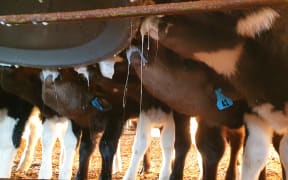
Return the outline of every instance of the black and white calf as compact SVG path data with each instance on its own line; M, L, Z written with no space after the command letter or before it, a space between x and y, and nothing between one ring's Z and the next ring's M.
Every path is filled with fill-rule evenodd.
M53 148L58 137L60 144L61 150L60 154L59 167L59 179L71 179L72 175L72 169L74 158L76 151L78 140L80 134L75 131L75 125L68 119L64 117L59 117L56 115L53 117L45 119L43 123L40 112L38 108L34 107L32 113L29 118L27 123L23 137L26 141L25 147L16 171L25 172L29 169L34 158L33 157L35 149L39 139L41 139L42 151L42 159L40 169L38 176L39 179L48 179L52 178L52 162Z
M39 179L51 179L53 174L52 163L53 149L55 145L57 138L60 143L60 147L59 172L58 179L71 179L74 161L74 157L77 149L80 137L81 130L74 123L74 122L65 117L60 117L56 116L44 120L43 125L41 120L39 119L39 115L40 111L36 110L29 119L26 125L26 128L23 136L26 141L25 148L20 161L17 168L17 171L26 172L30 167L33 160L33 155L37 144L39 139L41 139L42 149L42 159L38 176ZM120 147L118 147L114 158L113 165L113 173L120 172L121 170L121 164Z
M127 63L123 62L115 64L115 73L112 79L104 78L96 65L88 68L89 82L89 86L87 86L87 78L83 79L77 73L70 69L60 70L60 78L56 78L52 80L52 76L46 78L43 82L43 98L45 103L51 107L58 107L58 112L74 119L82 113L88 114L95 113L95 116L88 117L87 121L94 124L89 127L95 128L92 132L97 132L95 137L99 139L98 133L104 133L100 142L100 150L103 160L101 178L111 178L111 170L112 158L116 149L118 140L122 131L122 127L125 121L129 118L139 116L139 104L141 84L137 76L130 71L129 81L125 86L127 70ZM174 179L181 179L183 175L183 171L185 158L190 146L191 142L189 134L189 126L185 126L187 121L187 116L180 115L174 116L175 122L175 126L181 125L181 127L176 129L176 137L178 133L180 138L177 138L175 143L176 155L175 165L172 172ZM171 111L168 107L149 95L143 89L141 112L145 114L148 119L160 119L161 115L171 117ZM170 166L171 152L173 148L173 130L173 126L169 125L166 131L164 147L167 151L166 155L167 159L161 173L166 179L170 174ZM97 140L91 144L87 141L85 149L90 149L86 147L95 147ZM145 147L136 145L133 147L136 149L140 148L143 153L145 152ZM147 138L147 129L150 125L144 128L145 133L139 133ZM184 138L182 134L188 134L188 138ZM156 110L159 108L165 111L163 112ZM90 137L90 133L83 137ZM124 97L124 109L123 106L123 95ZM137 173L134 171L132 177ZM171 137L170 141L165 140ZM124 92L127 87L128 92ZM183 127L187 127L184 132ZM79 100L76 103L75 99ZM94 101L97 99L101 101ZM162 115L167 113L169 115ZM91 109L91 103L93 106Z
M100 110L98 106L96 106L90 110L96 112L98 116L95 116L89 121L94 123L91 127L97 128L95 132L100 132L105 131L100 142L100 150L104 163L107 163L109 172L103 172L104 168L102 168L102 178L111 178L110 166L112 165L112 158L116 149L118 140L122 131L123 124L128 118L137 117L139 113L139 93L135 90L139 90L139 80L137 79L132 80L128 85L128 89L133 92L127 95L127 101L123 110L123 94L125 87L124 78L122 83L117 81L122 77L127 78L122 74L127 72L115 71L117 76L113 76L112 80L104 78L99 73L96 67L90 69L90 74L94 76L89 78L90 85L87 89L86 85L81 87L81 79L79 80L78 75L73 70L71 71L65 70L61 72L61 79L56 79L52 81L44 81L45 88L44 101L51 107L64 103L75 99L78 94L85 98L91 96L91 98L84 101L89 105L94 97L88 94L101 94L110 105L107 110ZM141 112L146 113L146 118L159 120L163 121L162 114L164 117L168 116L173 125L169 124L168 129L164 128L163 131L165 131L166 137L164 148L167 149L165 157L169 158L162 170L166 178L169 177L171 170L171 155L174 143L173 139L174 135L174 123L172 118L171 110L163 105L159 105L159 102L144 92L143 95L143 103ZM70 117L75 116L74 111L68 111L64 109L57 110ZM144 154L146 148L141 146L135 145L135 149L139 147ZM77 103L73 108L77 109L83 107ZM141 136L146 136L148 125L145 129L145 133L141 133ZM67 93L66 97L60 96L63 92ZM120 132L114 137L110 135L116 132ZM132 176L136 176L136 172L135 170ZM97 141L95 141L92 146L96 145ZM79 103L83 103L83 101L80 99ZM50 100L55 97L54 101ZM127 64L123 65L127 68ZM110 140L106 138L114 138ZM143 128L141 124L139 127ZM92 91L87 90L90 88ZM171 141L167 141L168 138ZM49 100L47 99L49 95Z
M1 157L5 165L0 169L0 178L9 178L11 174L14 158L22 140L22 134L26 141L26 145L20 161L17 168L18 171L27 171L32 162L35 148L41 135L42 125L42 120L40 120L40 110L29 103L14 95L5 92L1 89L0 95L1 97L1 122L0 129L2 134L1 139L0 151L4 154ZM55 143L53 137L58 132L54 129L47 130L48 124L53 124L62 130L64 136L65 130L59 121L57 126L55 123L50 120L46 120L43 125L42 142L43 158L40 170L39 178L44 179L42 178L48 179L52 177L52 164L51 160L52 154L44 153L53 147L47 147ZM70 179L72 175L72 162L69 162L69 158L73 158L72 154L69 154L69 151L75 151L77 142L77 136L66 133L66 138L62 137L66 146L63 148L65 156L62 162L59 175L59 179ZM66 130L67 128L69 122L71 127L71 122L66 120ZM69 138L69 143L66 143ZM69 144L73 141L75 143ZM51 163L44 163L47 161Z
M1 99L0 106L0 130L1 134L0 139L0 150L2 154L0 158L1 162L0 174L0 178L8 178L11 176L11 172L15 155L16 155L17 149L20 145L26 122L32 110L33 106L25 101L24 101L16 96L6 93L0 88L0 95Z
M70 179L72 175L72 162L79 139L80 133L79 127L65 117L59 117L57 113L44 105L41 96L41 82L39 78L39 74L40 70L31 68L13 68L1 67L1 78L2 76L1 86L4 90L16 98L30 105L35 105L39 107L41 112L41 119L45 118L42 125L40 126L41 123L34 118L30 119L27 125L27 130L30 131L29 137L27 138L25 150L18 167L18 171L25 171L30 167L34 150L40 136L41 136L43 161L42 162L39 174L39 178L43 178L48 179L52 177L52 150L56 140L56 138L59 138L62 148L60 164L59 165L60 169L59 178ZM35 111L35 117L39 116L39 112ZM11 99L11 104L13 104L15 100ZM26 112L30 115L31 110ZM26 126L24 122L22 126ZM38 135L40 134L42 129L42 135Z
M56 113L51 109L43 103L41 95L42 89L42 84L39 76L41 69L27 68L19 67L21 68L1 68L1 85L5 90L15 94L33 104L35 104L39 107L44 116L52 118ZM83 110L83 106L74 112L79 114L79 110L83 112L83 116L73 116L76 120L72 120L76 125L81 127L82 131L82 138L80 148L80 166L78 176L79 179L84 179L87 177L88 173L89 156L91 155L95 147L95 132L99 133L99 128L103 131L103 125L102 121L108 120L99 115L100 122L96 119L90 122L88 120L95 116L98 112L98 110L92 106L90 101L87 105L93 109L92 113L86 113L85 106ZM115 130L114 126L119 127L117 122L121 123L121 121L115 121L115 123L112 123L110 127L106 127L106 131L110 130L113 133L108 133L110 136L115 133L120 133ZM105 163L102 163L104 170L102 171L110 173L109 166L105 165ZM50 147L54 143L47 141L48 142L47 146ZM51 168L48 172L43 171L45 175L50 174ZM51 130L54 125L52 126L48 122L48 126ZM80 129L76 128L77 133L79 136ZM53 137L55 138L58 135L54 133ZM48 155L51 154L51 150L48 150ZM77 104L78 98L74 99ZM55 107L59 108L58 102ZM69 105L74 106L73 102ZM81 81L84 80L79 76ZM66 108L66 105L61 107ZM87 85L85 81L85 88ZM50 164L48 157L48 164ZM80 86L75 86L76 88ZM78 76L76 76L78 80ZM90 94L83 94L86 95ZM74 128L71 129L75 130Z

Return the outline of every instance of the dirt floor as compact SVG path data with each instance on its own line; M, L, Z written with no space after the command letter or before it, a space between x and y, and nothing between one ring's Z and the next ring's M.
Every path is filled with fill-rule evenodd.
M135 131L125 130L120 140L121 146L122 168L122 172L117 173L113 175L113 179L118 180L122 179L124 173L128 167L130 159L131 150L131 146L133 142ZM23 151L25 142L23 142L14 162L15 166L13 167L12 178L19 179L36 179L40 167L41 159L41 147L39 142L37 149L35 153L35 158L31 167L25 174L16 172L16 167L19 161L21 156L21 152ZM145 175L138 176L140 180L147 179L152 180L157 179L160 168L161 162L161 151L159 145L159 138L153 138L152 143L151 149L152 167L152 173ZM192 146L190 151L186 160L185 170L184 174L185 174L184 180L196 180L199 174L199 171L197 163L197 158L196 154L195 147ZM271 152L269 156L269 163L267 167L267 172L268 180L281 180L281 169L279 163L279 159L272 146L271 147ZM100 172L101 163L98 148L94 154L90 162L89 179L97 179ZM221 180L224 179L225 175L226 168L229 160L229 148L227 148L225 155L221 161L219 166L218 175L217 179ZM53 159L53 179L57 179L58 175L59 144L57 143L55 147ZM78 163L78 153L75 158L73 169L73 177L75 177L77 171Z

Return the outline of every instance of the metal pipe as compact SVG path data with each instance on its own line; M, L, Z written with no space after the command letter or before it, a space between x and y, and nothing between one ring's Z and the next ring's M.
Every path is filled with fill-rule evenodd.
M163 14L164 15L170 14L191 13L196 13L216 11L227 10L243 9L251 7L256 7L265 6L288 3L288 0L204 0L202 1L195 1L175 3L170 3L151 5L132 6L126 7L111 8L80 11L66 12L43 13L31 14L5 15L0 16L0 20L6 23L15 24L38 22L68 21L73 20L96 19L113 18L118 18L131 17Z

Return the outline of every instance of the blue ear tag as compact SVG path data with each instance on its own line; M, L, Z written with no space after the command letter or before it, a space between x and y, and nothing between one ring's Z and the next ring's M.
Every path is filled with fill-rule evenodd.
M219 110L223 110L227 108L228 108L233 105L233 101L229 98L224 96L222 93L222 89L220 88L214 90L217 100L217 104L216 102L217 107Z
M96 108L98 110L102 112L104 112L112 109L111 105L106 101L104 99L100 99L97 97L95 97L91 102L92 106Z

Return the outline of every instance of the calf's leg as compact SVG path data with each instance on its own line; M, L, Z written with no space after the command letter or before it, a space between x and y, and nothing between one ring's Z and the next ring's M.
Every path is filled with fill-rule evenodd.
M46 119L44 123L43 124L42 137L41 141L42 147L42 160L38 176L39 179L50 179L52 176L52 160L53 148L55 143L57 139L57 130L56 121L58 121L58 117L55 116L54 118L50 119Z
M99 142L102 135L100 134L102 133L90 132L92 133L96 136L96 140L92 139L89 129L82 129L82 136L80 145L79 156L79 168L77 173L76 180L86 180L88 177L88 171L90 159L90 157L94 151L96 147L97 142Z
M63 150L62 160L59 165L60 169L59 170L59 179L71 179L72 175L72 171L75 153L75 152L77 145L78 138L74 133L72 127L72 122L68 119L65 118L64 120L66 119L63 129L62 137L59 138L59 139L61 143L61 150L63 145Z
M216 180L217 176L217 170L218 164L224 153L225 149L225 142L223 137L222 134L221 128L217 127L209 127L203 122L205 122L200 120L198 123L198 128L196 134L196 144L199 151L202 157L202 167L203 172L202 179L205 180Z
M32 163L33 159L34 152L39 139L40 139L42 130L42 122L40 119L40 112L38 108L34 107L26 125L25 130L26 133L30 133L26 135L28 136L26 139L25 148L21 156L20 162L19 163L17 167L17 171L22 172L26 172L30 167Z
M112 179L112 171L113 159L117 149L119 139L121 135L123 126L124 125L121 120L118 119L118 116L117 119L113 119L108 122L105 129L103 136L100 142L100 146L99 148L102 160L102 165L100 179L104 180L108 180Z
M183 171L184 169L186 156L189 150L191 145L190 126L190 117L174 112L175 132L175 158L173 167L172 172L170 178L170 180L178 180L183 179Z
M160 170L159 179L160 180L168 180L171 172L172 162L172 157L174 148L175 138L175 126L173 117L172 112L168 117L167 121L162 130L160 139L160 143L162 151L162 165Z
M237 165L238 158L239 152L243 144L244 140L244 129L242 128L238 129L228 130L227 134L229 142L231 148L230 155L230 159L229 164L226 175L225 179L228 180L232 180L239 179Z
M272 128L262 119L256 115L254 114L246 114L245 113L244 118L247 128L247 134L246 143L244 149L244 153L242 171L242 175L241 179L244 180L254 180L258 179L260 172L265 166L268 159L269 150L269 146L271 143L273 132Z
M132 150L132 155L128 169L126 172L124 177L123 180L132 180L136 179L137 169L139 166L140 161L147 149L151 142L151 135L150 130L151 132L152 125L149 118L145 115L146 114L141 112L140 117L138 121L134 142Z
M121 154L120 145L120 141L118 141L117 149L113 159L112 172L112 174L116 174L117 172L121 172L122 170L122 163Z
M150 147L148 147L144 155L143 160L143 165L139 173L140 174L145 173L143 174L147 173L150 173L151 163L150 151Z

